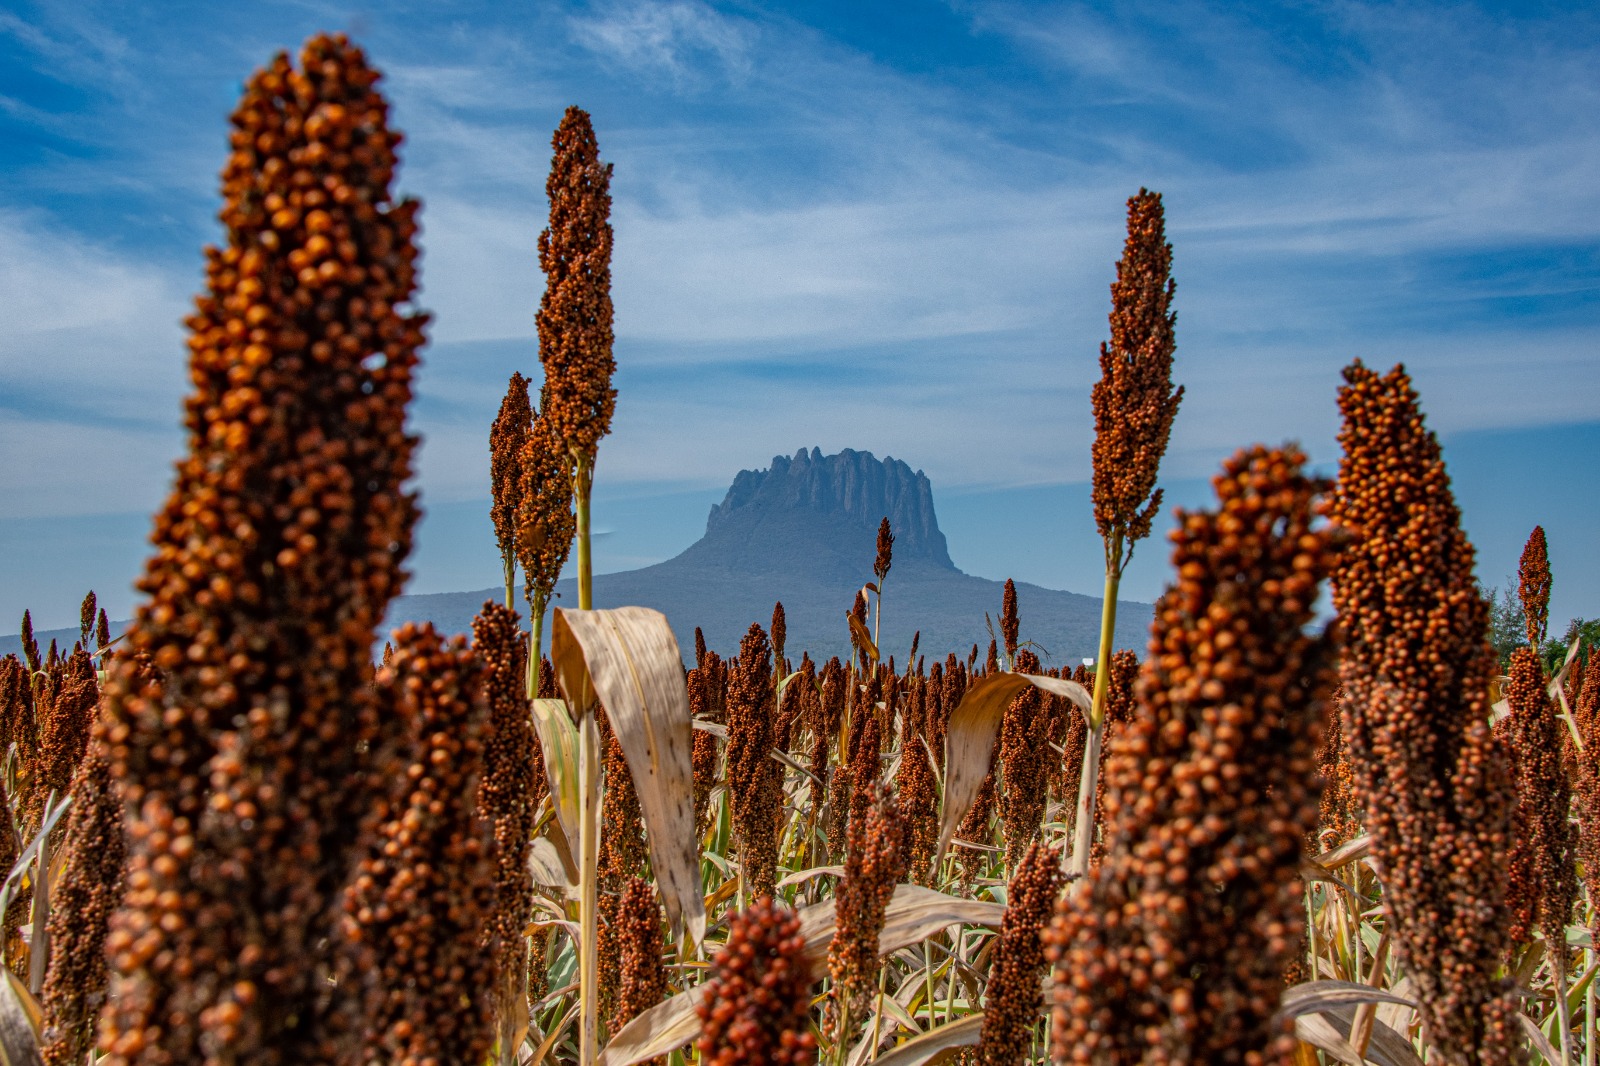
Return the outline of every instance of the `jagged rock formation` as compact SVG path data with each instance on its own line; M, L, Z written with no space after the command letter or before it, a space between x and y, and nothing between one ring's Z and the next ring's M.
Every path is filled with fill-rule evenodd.
M873 545L881 518L888 517L895 536L894 556L898 560L920 560L955 570L935 515L931 485L926 475L889 456L880 462L870 453L848 449L827 457L817 448L798 450L792 459L777 455L767 470L742 470L736 476L723 502L711 509L704 540L731 549L753 532L780 523L814 524L818 520L865 531L868 545Z

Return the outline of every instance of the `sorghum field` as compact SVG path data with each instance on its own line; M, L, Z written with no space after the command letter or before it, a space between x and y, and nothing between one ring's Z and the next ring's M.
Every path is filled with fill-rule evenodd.
M189 327L188 451L158 515L132 629L115 635L89 595L75 646L40 650L24 617L24 655L0 660L0 749L5 750L0 1041L6 1063L457 1066L494 1063L917 1066L955 1057L966 1063L1594 1063L1596 902L1600 902L1600 656L1546 632L1550 578L1543 530L1533 529L1519 572L1525 641L1501 661L1435 437L1404 369L1346 368L1338 480L1315 477L1297 446L1243 446L1216 476L1213 507L1179 516L1170 575L1143 658L1110 646L1120 573L1162 505L1157 473L1183 393L1173 382L1172 258L1158 193L1132 196L1094 397L1094 512L1105 547L1105 613L1098 667L1046 672L1028 643L1026 610L1008 586L997 638L937 662L876 647L879 616L894 611L893 532L886 518L854 604L839 604L855 652L823 663L787 644L781 603L724 659L645 608L590 609L589 496L614 405L608 179L587 114L571 107L554 135L538 329L542 379L515 373L489 437L506 600L485 603L469 637L377 628L401 587L417 511L406 417L428 317L414 308L419 204L390 198L397 144L375 68L343 37L318 37L249 78L221 176L227 246L211 249ZM578 609L545 609L566 567L578 574Z

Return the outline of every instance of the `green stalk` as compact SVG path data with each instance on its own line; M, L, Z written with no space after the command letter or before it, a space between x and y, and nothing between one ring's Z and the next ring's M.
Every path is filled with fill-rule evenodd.
M1093 836L1096 800L1116 616L1123 538L1119 531L1108 545L1101 628L1091 710L1080 777L1080 788L1075 821L1071 872L1080 877L1087 875Z
M579 734L579 772L583 806L580 828L580 918L582 942L580 953L580 997L581 1007L580 1066L592 1066L598 1056L598 923L597 900L601 797L599 754L600 741L596 713L583 714ZM575 454L573 479L578 557L578 609L592 610L592 565L590 545L590 501L593 479L593 456L581 453Z
M578 610L592 610L592 563L590 539L590 499L593 482L593 456L579 454L575 457L574 492L576 519L576 536L578 555Z
M1583 1066L1595 1066L1596 1038L1596 997L1593 977L1585 989L1585 1004ZM1591 943L1585 950L1585 966L1586 972L1595 966L1595 949ZM1592 930L1594 922L1594 908L1592 904L1588 909L1589 924Z
M582 942L579 955L581 1016L580 1066L592 1066L598 1056L598 923L597 900L601 797L599 753L600 742L596 713L584 714L579 731L579 767L582 814L580 822L580 847L581 893L580 916Z
M548 598L544 592L536 590L531 598L531 629L529 651L526 672L526 687L528 698L533 699L539 696L538 687L544 614Z
M503 554L503 571L505 591L505 604L508 609L514 607L514 591L516 567L516 561L513 553L507 552Z

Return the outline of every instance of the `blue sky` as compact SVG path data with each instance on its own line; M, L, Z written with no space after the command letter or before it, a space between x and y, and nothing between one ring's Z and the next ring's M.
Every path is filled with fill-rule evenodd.
M569 102L589 109L613 177L619 410L599 466L599 566L617 570L671 556L691 541L735 471L811 445L892 454L929 473L957 565L976 573L1096 592L1100 551L1085 504L1092 425L1088 407L1127 197L1143 185L1164 192L1178 284L1178 378L1188 389L1164 469L1178 500L1198 504L1220 459L1243 443L1296 439L1331 466L1339 369L1353 358L1409 365L1446 448L1487 582L1503 584L1533 523L1548 527L1555 575L1554 619L1600 614L1596 457L1600 428L1600 17L1564 5L639 2L463 4L5 2L0 5L0 626L30 605L44 623L68 624L87 585L125 614L147 524L170 476L184 376L181 319L201 280L200 246L212 240L227 117L247 73L319 29L350 31L381 69L405 143L400 188L423 199L424 306L436 315L414 423L426 438L419 479L427 508L413 589L447 591L495 584L499 572L487 531L487 429L511 370L536 370L533 315L542 286L535 259L551 131ZM1133 594L1153 598L1165 577L1165 546L1145 545L1129 578Z

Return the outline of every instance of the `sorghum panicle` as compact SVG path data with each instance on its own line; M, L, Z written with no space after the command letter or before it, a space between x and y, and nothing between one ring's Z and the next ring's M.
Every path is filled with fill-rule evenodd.
M1176 285L1171 279L1172 247L1165 240L1161 194L1142 190L1128 201L1126 244L1112 287L1111 340L1100 348L1101 379L1093 386L1091 401L1096 424L1092 453L1092 499L1099 534L1110 548L1114 534L1123 535L1130 544L1147 536L1163 495L1154 485L1184 388L1171 386L1175 315L1168 310ZM1124 560L1107 558L1108 566L1120 567Z
M1020 627L1016 590L1014 580L1007 578L1004 587L1002 607L999 623L1007 662L1014 663L1016 659Z
M1528 645L1537 651L1543 644L1547 633L1549 600L1552 578L1549 566L1546 536L1542 526L1535 526L1526 543L1519 562L1519 598L1523 608Z
M709 827L711 792L718 782L719 752L716 735L703 730L693 729L691 760L696 833L698 840ZM721 701L710 691L717 683L717 671L711 662L716 653L703 653L700 657L700 665L688 672L686 683L693 719L715 721L711 709Z
M541 609L548 601L568 557L576 530L570 461L563 444L546 412L540 412L524 438L520 460L521 484L516 515L516 550L525 575L525 596L530 605Z
M588 113L570 106L552 137L553 157L546 188L550 206L550 224L537 241L540 263L547 285L536 319L546 384L540 419L549 419L553 436L571 453L594 456L600 439L608 433L615 404L613 342L613 311L610 293L610 264L613 236L609 221L611 165L600 163L597 142Z
M615 1010L610 1017L610 1029L614 1035L632 1019L665 999L668 991L667 975L662 960L664 945L662 930L663 920L655 889L650 882L636 877L629 879L620 897L615 916L617 938L620 944L621 977ZM664 1059L654 1060L660 1066Z
M491 484L491 516L500 552L505 566L508 586L512 583L517 559L517 519L523 487L521 467L522 451L532 424L532 413L528 393L528 380L519 373L513 373L490 434Z
M1345 370L1346 385L1340 392L1342 461L1332 517L1357 535L1333 577L1333 599L1345 644L1340 671L1345 700L1342 734L1379 868L1401 960L1415 983L1426 1036L1447 1062L1493 1066L1514 1061L1520 1040L1511 991L1494 976L1507 948L1507 929L1502 909L1514 792L1506 762L1490 733L1489 689L1498 664L1488 640L1488 610L1474 583L1472 546L1464 535L1437 439L1424 425L1416 394L1402 366L1382 376L1358 362Z
M66 796L86 750L97 713L100 695L95 667L88 653L79 647L65 662L51 672L36 707L38 714L38 750L30 770L24 823L34 828L41 824L44 805L53 793L56 803Z
M22 618L20 643L28 669L30 673L39 671L42 667L42 662L39 647L35 638L30 610L25 610Z
M1031 684L1013 698L1003 714L997 757L1003 780L1000 809L1008 870L1016 871L1026 848L1038 837L1044 817L1049 762L1054 759L1045 734L1049 724L1044 712L1043 692ZM1038 673L1042 666L1033 651L1024 649L1014 660L1018 672Z
M784 668L786 635L786 615L782 602L777 600L774 607L770 631L774 662L775 674L780 678L785 672Z
M1102 811L1108 784L1104 769L1114 739L1133 717L1136 708L1135 687L1140 667L1137 654L1129 649L1114 653L1111 659L1106 700L1105 734L1100 753L1100 771L1097 782L1096 811ZM1091 852L1091 866L1097 865L1104 858L1107 842L1104 833L1097 833L1092 837ZM1083 716L1073 709L1072 713L1081 720Z
M93 632L96 620L97 603L95 594L91 589L80 604L80 644L84 649L88 649L91 635Z
M888 519L886 515L881 521L877 532L876 545L876 552L873 570L879 584L883 582L892 565L892 551L894 539Z
M739 658L730 668L727 697L728 729L727 764L729 795L747 897L757 899L774 894L778 845L776 825L782 802L779 764L769 756L773 746L773 707L772 664L767 636L758 624L753 624L742 641Z
M478 814L488 716L479 664L460 636L442 640L431 627L408 624L394 634L394 664L378 673L377 690L385 706L385 733L376 744L371 788L388 792L364 828L364 855L345 891L343 933L350 943L339 985L359 1000L364 1064L483 1062L493 1038L493 997L483 990L495 987L496 952L483 935L493 915L497 887L490 826Z
M892 795L884 786L872 785L862 818L852 818L848 833L844 872L836 893L836 927L827 958L832 983L825 1015L825 1032L830 1044L848 1043L853 1033L872 1016L880 965L878 945L888 903L908 870L904 827Z
M1571 785L1560 763L1561 724L1557 708L1547 693L1537 645L1513 650L1506 692L1516 786L1516 796L1506 906L1512 920L1512 942L1526 940L1532 926L1543 931L1547 944L1563 944L1577 889L1575 862L1576 839L1570 819Z
M1008 886L998 945L985 988L984 1016L977 1056L980 1066L1020 1066L1029 1061L1043 998L1041 983L1048 962L1040 934L1050 919L1063 883L1060 852L1036 841L1029 846L1016 865Z
M390 130L376 72L342 35L308 41L297 70L282 53L248 81L232 119L231 152L221 180L226 248L206 250L207 287L188 321L191 391L186 401L187 454L178 461L174 489L154 521L153 553L137 586L146 595L111 672L106 701L108 758L129 807L129 892L112 919L112 991L99 1036L105 1064L226 1061L237 1066L332 1060L347 1035L324 1015L330 987L316 947L335 936L339 893L354 857L358 816L369 804L361 750L375 728L371 655L375 629L401 587L417 508L408 484L416 442L404 425L425 317L409 309L416 286L416 203L389 197L400 135ZM143 656L163 675L159 686L146 683Z
M1573 709L1583 748L1576 755L1576 772L1574 776L1575 810L1578 822L1577 857L1582 868L1585 887L1590 901L1600 900L1600 655L1592 649L1588 654L1578 701ZM1600 927L1599 914L1595 926Z
M1317 773L1323 784L1317 835L1311 844L1318 851L1331 850L1356 837L1361 831L1361 818L1355 799L1352 770L1343 741L1342 723L1343 689L1336 688L1329 701L1323 723L1322 738L1317 754Z
M931 864L938 837L938 802L936 781L927 738L927 684L918 684L912 694L913 713L908 716L907 728L902 735L902 752L895 780L895 790L906 826L909 875L912 881L920 883L928 880L932 872Z
M109 766L101 752L91 748L81 763L72 787L73 805L67 816L62 845L67 857L62 874L51 890L48 936L50 959L42 994L44 1017L41 1053L46 1066L78 1066L94 1044L98 1013L105 1002L108 979L106 948L109 919L123 892L126 845L124 835L122 802L111 779Z
M697 1010L702 1028L695 1044L703 1066L808 1066L816 1061L816 1042L809 1023L810 981L798 915L764 897L731 918L726 944L712 960L711 974Z
M513 992L521 995L519 976L527 946L524 931L532 916L533 882L527 862L536 812L535 771L544 761L534 732L525 687L524 650L517 612L490 600L473 620L474 649L482 674L489 711L482 782L477 795L482 815L492 828L495 871L495 903L486 933L496 954L502 1006Z
M1105 768L1107 852L1102 864L1063 898L1049 936L1057 971L1053 1033L1057 1063L1247 1063L1281 1059L1294 1046L1289 1027L1276 1014L1283 970L1298 948L1304 922L1299 865L1306 836L1316 824L1318 791L1312 764L1323 703L1332 683L1331 638L1307 633L1319 587L1336 558L1332 535L1314 528L1315 503L1326 484L1304 474L1299 450L1255 447L1231 457L1214 483L1220 502L1217 512L1180 513L1173 556L1176 579L1156 605L1147 660L1138 686L1139 710L1117 737Z

